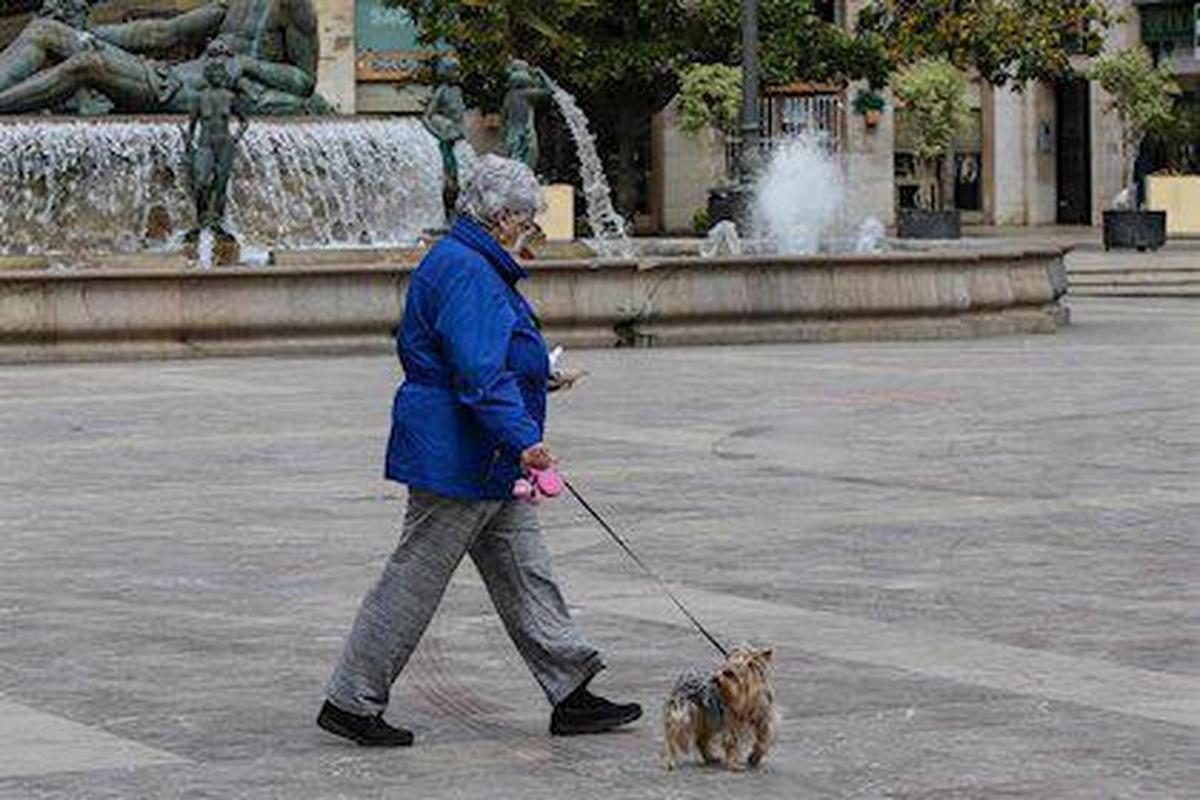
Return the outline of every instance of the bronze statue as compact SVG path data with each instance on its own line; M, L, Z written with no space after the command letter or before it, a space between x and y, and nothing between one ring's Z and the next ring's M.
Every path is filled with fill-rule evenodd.
M204 82L196 96L185 135L185 166L196 211L197 226L187 237L189 241L197 239L202 229L209 229L219 238L233 238L223 226L229 180L237 145L249 125L242 111L239 93L244 81L238 73L238 65L231 47L222 38L212 41L206 50L202 74ZM231 135L230 125L232 117L238 118L239 129Z
M47 0L40 13L0 55L0 114L62 109L84 89L84 100L98 96L116 111L138 113L188 113L204 85L204 58L174 64L158 62L148 55L182 45L203 45L219 37L230 46L237 71L243 76L248 111L263 114L323 113L329 108L314 92L318 51L316 15L311 0L220 0L168 19L146 19L118 24L87 27L86 0Z
M508 66L508 89L503 100L502 121L505 144L508 157L523 162L536 171L539 152L534 113L534 102L549 95L551 82L546 73L522 60L514 59Z
M461 87L459 61L452 57L441 57L436 65L435 74L438 82L424 112L423 119L424 126L438 141L443 167L443 204L447 225L454 216L455 205L459 190L459 172L455 148L456 143L465 138L463 123L466 108Z

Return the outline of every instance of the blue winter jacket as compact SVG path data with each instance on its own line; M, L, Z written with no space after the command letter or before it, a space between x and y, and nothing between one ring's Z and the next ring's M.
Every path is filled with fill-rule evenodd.
M547 349L529 305L514 286L526 273L480 225L460 216L449 233L430 250L412 276L396 342L405 377L395 396L386 467L387 478L439 495L470 499L507 499L519 472L519 453L543 439L549 366Z

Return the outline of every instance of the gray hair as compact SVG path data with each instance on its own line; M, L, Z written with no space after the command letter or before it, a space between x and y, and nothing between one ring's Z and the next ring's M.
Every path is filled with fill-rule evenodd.
M494 223L507 212L536 214L543 209L542 191L533 172L524 162L488 154L478 159L467 174L456 203L458 212L485 223Z

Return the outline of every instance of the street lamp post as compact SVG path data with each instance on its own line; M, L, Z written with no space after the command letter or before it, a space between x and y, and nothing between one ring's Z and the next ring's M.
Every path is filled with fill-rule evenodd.
M759 0L741 0L742 85L741 110L737 136L729 153L727 184L710 189L708 205L709 220L714 223L724 220L733 220L744 234L747 228L753 190L753 181L760 165L759 118L758 14Z
M759 0L742 0L741 7L742 37L742 95L741 99L740 148L734 169L735 180L739 183L748 183L757 169L759 142L759 43L758 30Z

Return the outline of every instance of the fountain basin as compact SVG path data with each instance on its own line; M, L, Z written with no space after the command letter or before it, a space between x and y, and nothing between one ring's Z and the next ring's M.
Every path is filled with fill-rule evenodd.
M550 340L572 346L596 347L941 338L1056 331L1068 321L1063 250L1054 248L795 257L679 258L534 262L524 292L536 304ZM396 262L275 266L249 269L109 268L90 270L0 270L0 362L331 352L390 352L412 263Z

